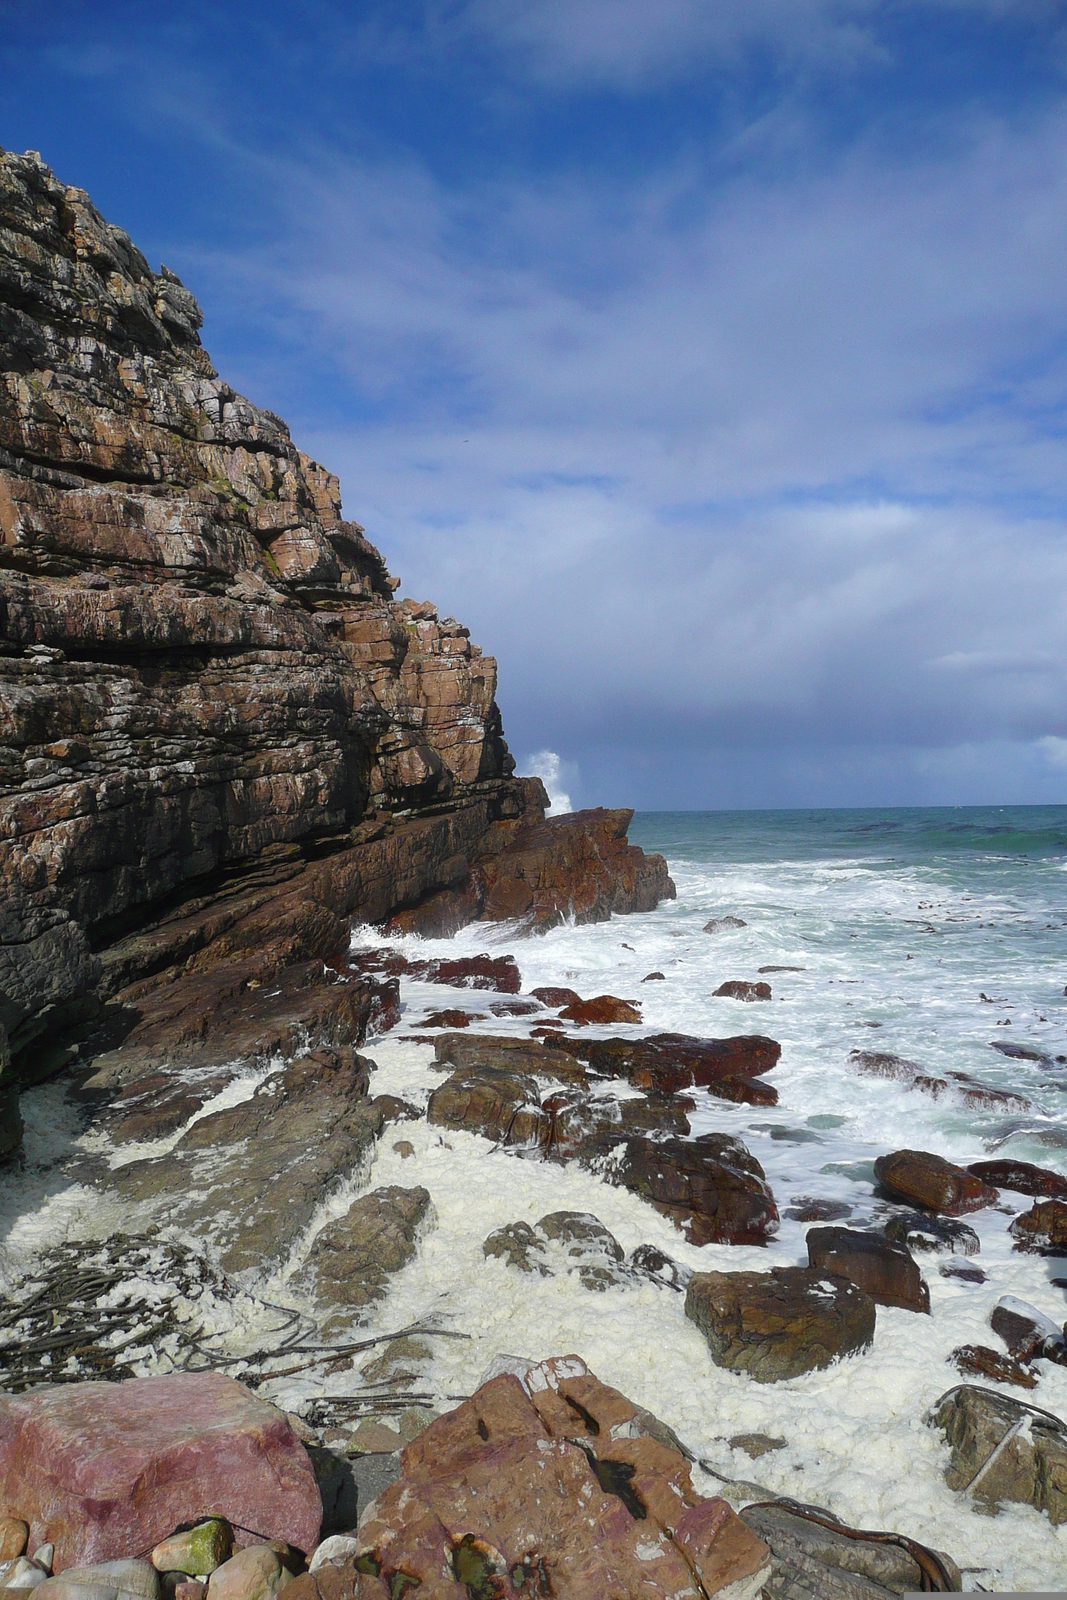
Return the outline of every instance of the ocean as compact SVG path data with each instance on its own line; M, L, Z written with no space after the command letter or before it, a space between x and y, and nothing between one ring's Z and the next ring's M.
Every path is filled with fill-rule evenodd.
M637 1001L644 1032L767 1033L782 1043L774 1108L733 1105L694 1091L693 1134L715 1129L740 1136L765 1169L784 1219L768 1247L694 1246L639 1198L573 1166L561 1168L419 1120L388 1128L372 1165L331 1197L290 1262L255 1285L239 1317L219 1307L217 1349L260 1337L254 1305L300 1305L293 1282L314 1233L368 1186L422 1184L433 1199L432 1225L367 1326L374 1333L429 1320L459 1337L435 1339L418 1381L439 1409L473 1389L494 1356L579 1354L599 1376L665 1418L705 1466L694 1475L708 1494L732 1479L828 1508L853 1525L899 1531L950 1553L967 1571L969 1588L1067 1592L1067 1532L1033 1509L1007 1505L993 1518L944 1485L947 1446L923 1419L936 1398L961 1380L949 1357L959 1344L999 1345L988 1318L1002 1294L1018 1295L1061 1323L1067 1315L1067 1262L1013 1252L1008 1222L1033 1202L1004 1191L1001 1206L968 1217L981 1239L982 1284L941 1274L955 1258L941 1252L918 1257L931 1294L931 1316L879 1307L874 1349L821 1372L766 1386L716 1367L679 1294L647 1282L592 1292L560 1262L552 1277L527 1276L481 1249L492 1229L566 1208L595 1214L627 1251L649 1242L693 1269L727 1271L806 1263L806 1224L786 1214L805 1198L838 1202L852 1226L882 1226L887 1211L874 1186L874 1159L904 1145L966 1162L998 1153L1067 1171L1067 807L637 814L630 840L666 855L679 893L652 912L526 938L510 925L473 925L448 941L392 940L406 954L514 953L525 991L548 983ZM42 1245L131 1225L119 1207L64 1179L61 1148L101 1152L98 1135L80 1135L56 1082L26 1095L28 1165L3 1193L0 1270L9 1277ZM486 994L402 980L402 1026L366 1045L378 1068L371 1087L423 1104L441 1077L409 1030L431 1011L456 1005L483 1016L474 1029L523 1035L537 1018L499 1020L488 1013ZM937 1097L904 1083L859 1075L849 1060L853 1050L892 1052L955 1086L954 1071L1020 1098L1016 1106L970 1104L954 1086ZM263 1391L295 1411L352 1388L352 1373L315 1370L265 1385ZM1044 1361L1030 1401L1067 1419L1067 1369ZM769 982L772 999L752 1004L713 996L731 978ZM246 1068L199 1116L252 1092L265 1070ZM756 1460L732 1440L757 1432L779 1442ZM111 1164L165 1151L174 1139L111 1153ZM382 943L373 929L356 929L356 948ZM742 926L705 927L730 916Z

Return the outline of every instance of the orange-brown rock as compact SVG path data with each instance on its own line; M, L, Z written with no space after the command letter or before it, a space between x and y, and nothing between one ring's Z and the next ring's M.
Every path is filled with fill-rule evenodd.
M578 1026L593 1025L601 1026L622 1023L641 1023L640 1009L632 1003L609 995L602 995L571 1003L561 1008L560 1017Z
M1035 1374L1012 1356L1007 1356L982 1345L963 1345L953 1350L949 1359L964 1376L985 1377L995 1382L1011 1384L1028 1389L1036 1388L1038 1379Z
M893 1197L916 1204L930 1211L955 1217L996 1204L997 1191L969 1172L934 1154L922 1151L900 1150L878 1158L873 1166L879 1182Z
M969 1163L967 1170L982 1181L999 1189L1005 1188L1034 1197L1067 1201L1067 1178L1051 1170L1008 1157Z
M1011 1224L1009 1230L1013 1236L1015 1250L1054 1256L1067 1255L1067 1202L1060 1200L1038 1201L1029 1211L1016 1217Z

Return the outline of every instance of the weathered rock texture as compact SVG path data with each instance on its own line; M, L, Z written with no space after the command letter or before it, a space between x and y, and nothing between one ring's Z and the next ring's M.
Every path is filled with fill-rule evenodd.
M318 1538L322 1506L310 1459L281 1412L221 1373L200 1373L109 1383L65 1384L0 1399L0 1512L29 1522L31 1548L47 1542L55 1543L55 1570L149 1550L178 1526L211 1514L225 1516L235 1527L311 1552Z
M432 901L427 919L455 927L475 917L520 916L541 927L572 911L587 920L650 906L673 890L663 861L626 845L627 812L592 812L545 823L541 783L515 779L495 700L496 664L429 603L395 602L396 582L358 524L342 518L338 480L298 449L280 418L251 404L219 378L197 336L202 317L193 297L166 267L155 273L127 236L102 218L82 191L61 184L37 157L0 153L0 1020L23 1082L66 1063L58 1043L113 995L141 1006L146 984L255 956L266 972L300 961L337 962L353 918L377 922Z

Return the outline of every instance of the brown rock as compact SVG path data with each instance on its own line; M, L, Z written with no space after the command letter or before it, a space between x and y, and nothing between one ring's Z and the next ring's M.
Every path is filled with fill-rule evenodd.
M924 1313L930 1312L929 1290L912 1255L905 1245L892 1242L880 1234L837 1227L817 1227L809 1230L806 1237L810 1267L816 1271L847 1279L866 1293L878 1304Z
M29 1526L19 1517L6 1516L0 1519L0 1561L9 1561L23 1555L26 1551L29 1535Z
M1043 1356L1063 1361L1065 1338L1060 1326L1035 1307L1014 1296L1006 1295L999 1300L990 1317L990 1325L1007 1346L1012 1355L1028 1362Z
M470 989L492 991L507 994L518 994L521 988L521 974L513 956L491 957L486 953L477 956L452 959L435 959L427 962L413 961L408 963L407 970L410 976L423 981Z
M1032 1109L1032 1103L1024 1096L985 1085L962 1072L948 1072L944 1078L931 1075L919 1064L887 1052L852 1050L849 1056L849 1065L863 1076L892 1079L938 1099L950 1091L958 1096L965 1104L973 1106L1001 1106L1007 1109L1026 1111Z
M852 1215L852 1207L846 1203L817 1197L800 1196L794 1197L792 1205L783 1214L792 1220L804 1222L835 1222L845 1220Z
M601 995L588 1000L573 1002L561 1009L560 1016L578 1026L593 1025L601 1026L616 1023L641 1023L640 1009L632 1003L609 995Z
M1057 1173L1026 1162L1009 1159L997 1159L969 1164L967 1170L982 1181L996 1188L1006 1188L1029 1196L1067 1201L1067 1179Z
M838 1358L867 1349L874 1339L875 1309L873 1300L853 1284L810 1268L775 1268L769 1273L695 1273L687 1289L686 1314L705 1335L715 1364L740 1372L747 1372L759 1382L773 1382L829 1365Z
M1005 1395L963 1384L947 1392L933 1407L927 1421L943 1433L952 1451L944 1476L948 1487L993 1505L1005 1501L1027 1504L1047 1513L1054 1525L1067 1521L1067 1426L1056 1417Z
M1014 1239L1014 1248L1021 1251L1046 1255L1067 1255L1067 1202L1060 1200L1038 1201L1029 1211L1015 1218L1009 1229Z
M772 997L770 985L765 982L752 982L741 980L727 980L714 991L714 997L730 998L747 1002L760 1001L770 1001Z
M995 1204L998 1197L996 1191L965 1170L936 1155L921 1151L901 1150L878 1158L875 1163L875 1174L880 1184L895 1197L950 1216L958 1216Z
M931 1591L958 1592L962 1584L961 1574L951 1558L901 1535L849 1528L827 1510L781 1502L746 1506L741 1515L747 1525L771 1546L773 1573L765 1591L767 1595L817 1596L819 1600L884 1600L885 1595Z
M949 1359L964 1376L984 1377L996 1382L1012 1384L1031 1390L1038 1385L1036 1376L1012 1356L1005 1356L987 1347L979 1345L966 1345L955 1348Z
M353 1559L339 1564L326 1562L313 1573L307 1572L297 1577L287 1587L293 1600L390 1600L389 1586L379 1577L358 1570Z
M633 1136L599 1169L606 1181L631 1189L672 1220L691 1242L700 1246L709 1242L759 1244L778 1231L779 1216L762 1168L740 1140L721 1134L706 1134L690 1140Z
M94 1382L39 1388L23 1395L0 1397L0 1510L9 1515L19 1509L29 1522L31 1548L48 1541L55 1544L54 1571L151 1549L176 1527L214 1513L266 1539L282 1539L307 1552L317 1544L321 1512L319 1493L306 1451L281 1414L233 1380L216 1372L106 1383Z
M579 995L572 989L564 987L539 987L532 990L531 994L546 1006L557 1009L567 1005L582 1003Z
M620 1100L585 1093L578 1088L549 1095L542 1104L551 1122L545 1151L552 1159L564 1161L577 1158L590 1165L607 1155L622 1138L635 1134L671 1134L685 1137L691 1131L687 1113L695 1108L692 1100L679 1096L647 1095Z
M472 1021L486 1020L482 1014L473 1014L454 1008L449 1008L432 1014L416 1026L423 1028L440 1028L451 1029L468 1027Z
M489 1139L511 1145L545 1144L550 1121L542 1110L535 1080L528 1075L485 1067L457 1072L431 1094L427 1108L427 1120L432 1124L479 1133Z
M481 1034L459 1037L451 1033L443 1033L435 1040L435 1063L465 1069L491 1068L495 1070L530 1073L556 1081L584 1086L586 1081L583 1069L568 1053L546 1047L531 1040L509 1036L498 1036Z
M388 1279L415 1258L418 1240L433 1215L429 1192L420 1187L386 1186L355 1199L345 1216L326 1225L317 1235L297 1282L313 1287L318 1305L325 1307L362 1308L385 1296Z

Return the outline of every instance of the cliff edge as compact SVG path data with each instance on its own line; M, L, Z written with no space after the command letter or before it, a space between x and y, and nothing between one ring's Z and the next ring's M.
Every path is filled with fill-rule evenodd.
M540 781L516 778L495 699L497 664L430 604L394 599L398 583L359 525L342 517L338 480L294 445L284 422L235 393L217 374L198 337L202 318L194 297L165 266L156 274L126 234L102 218L83 191L61 184L35 154L0 155L0 1051L7 1033L15 1076L25 1083L57 1069L107 1009L143 1014L146 995L252 959L265 975L303 963L342 962L354 920L446 933L477 917L518 917L531 927L649 908L673 892L664 861L627 845L628 812L589 812L547 821Z

